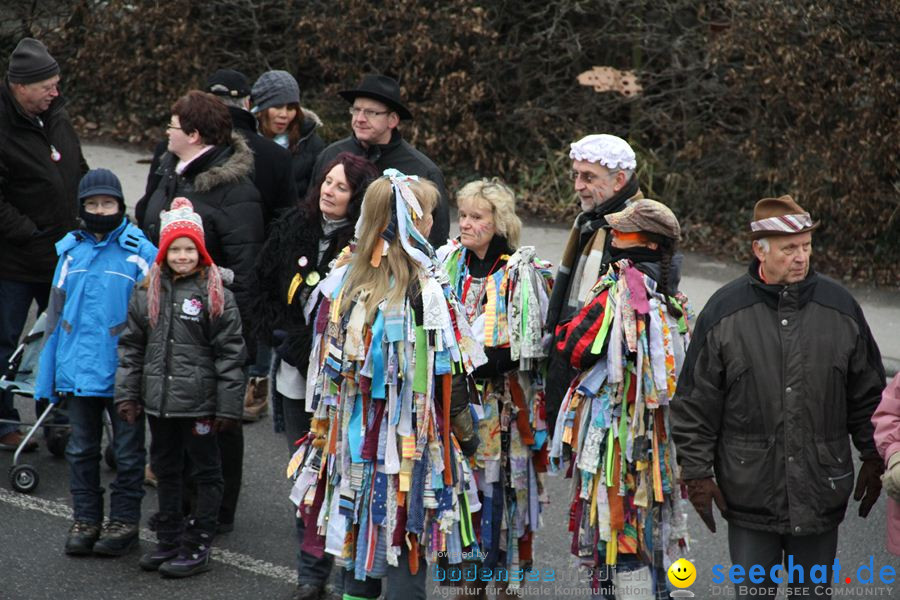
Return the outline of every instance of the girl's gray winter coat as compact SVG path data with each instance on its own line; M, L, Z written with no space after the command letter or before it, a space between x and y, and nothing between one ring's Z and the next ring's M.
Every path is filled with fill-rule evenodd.
M208 310L205 270L174 280L164 267L160 279L160 307L156 328L150 328L147 304L147 289L143 285L136 288L129 304L127 328L118 341L119 364L116 376L115 403L129 400L141 403L148 414L159 417L224 417L241 420L245 387L244 366L246 356L241 320L232 292L226 288L223 315L211 320Z

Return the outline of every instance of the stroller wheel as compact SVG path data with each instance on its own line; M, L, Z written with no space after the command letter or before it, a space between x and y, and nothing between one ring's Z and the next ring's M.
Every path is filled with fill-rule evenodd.
M116 470L117 466L114 452L112 446L108 445L104 451L104 459L108 467L113 470Z
M26 464L13 466L10 470L9 477L11 485L16 491L23 493L31 493L37 486L39 482L39 477L35 468Z
M58 430L53 432L52 432L46 441L48 449L53 456L60 457L64 457L67 444L69 438L69 434L68 430Z

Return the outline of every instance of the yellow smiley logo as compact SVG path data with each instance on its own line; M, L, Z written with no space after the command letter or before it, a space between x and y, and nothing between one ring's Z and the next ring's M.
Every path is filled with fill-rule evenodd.
M693 564L686 559L682 558L672 564L668 570L668 578L671 584L677 588L686 588L690 586L695 582L697 571Z

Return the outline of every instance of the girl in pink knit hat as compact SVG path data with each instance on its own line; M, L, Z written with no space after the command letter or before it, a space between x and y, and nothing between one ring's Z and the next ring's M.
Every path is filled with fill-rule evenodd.
M246 356L240 316L232 292L223 286L223 271L212 262L204 244L203 224L188 199L176 197L170 210L162 213L159 252L147 278L130 300L127 328L119 342L119 366L116 378L116 405L118 414L129 423L145 410L152 435L150 452L152 467L158 479L159 511L155 517L158 542L155 549L141 557L140 566L146 570L157 570L167 577L186 577L209 569L210 546L215 530L224 487L216 434L238 426L242 411L245 380L242 369ZM197 499L193 514L182 516L183 474L185 454L191 466L190 479L197 484Z

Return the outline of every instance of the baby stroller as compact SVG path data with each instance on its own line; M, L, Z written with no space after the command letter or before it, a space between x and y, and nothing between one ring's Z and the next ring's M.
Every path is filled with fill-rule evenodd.
M10 485L17 491L27 494L35 490L39 482L39 477L36 468L27 464L19 464L20 455L40 428L45 428L48 449L55 456L60 457L64 456L70 430L69 424L49 419L55 408L62 413L65 403L38 401L36 407L36 413L40 413L35 423L31 424L16 421L0 420L2 422L29 426L30 428L15 452L9 474ZM31 329L11 357L5 373L0 378L0 391L9 391L21 396L33 397L35 381L45 329L46 316L43 312L38 317ZM104 459L111 468L115 468L115 461L111 446L107 446L104 452ZM112 434L108 414L104 419L104 428L109 440Z

